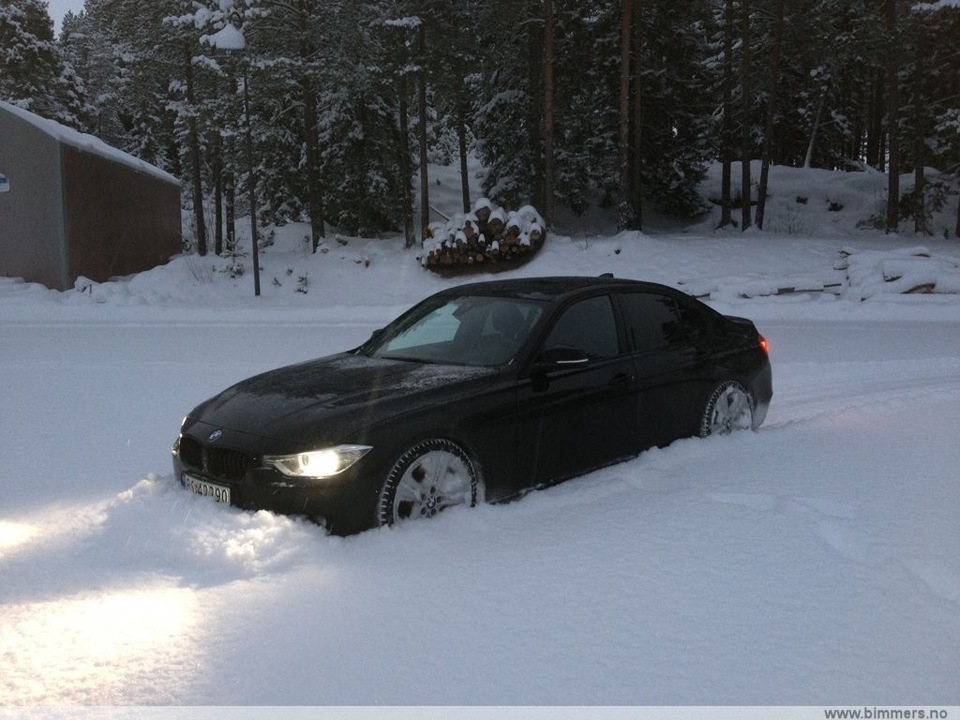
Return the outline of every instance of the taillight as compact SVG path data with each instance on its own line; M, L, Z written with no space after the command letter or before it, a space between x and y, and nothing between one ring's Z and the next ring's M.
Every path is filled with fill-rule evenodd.
M758 341L759 347L763 350L765 354L769 354L769 344L767 340L762 335L758 334Z

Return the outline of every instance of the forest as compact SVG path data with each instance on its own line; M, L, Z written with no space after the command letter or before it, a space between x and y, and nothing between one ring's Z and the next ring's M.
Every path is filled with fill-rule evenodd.
M952 0L338 0L87 0L81 13L68 13L57 36L44 0L0 0L0 99L93 135L182 178L187 248L200 254L232 252L238 218L252 216L263 226L297 220L309 223L314 251L329 228L362 236L400 233L408 247L422 241L430 213L430 163L460 164L465 212L480 194L505 207L533 204L551 227L561 212L571 218L596 205L611 211L621 229L643 229L644 211L692 218L705 210L697 188L709 163L721 163L720 225L762 228L770 164L887 173L888 187L871 222L888 231L925 233L928 213L956 202L960 175L960 4ZM473 152L487 169L480 188L467 172L466 158Z

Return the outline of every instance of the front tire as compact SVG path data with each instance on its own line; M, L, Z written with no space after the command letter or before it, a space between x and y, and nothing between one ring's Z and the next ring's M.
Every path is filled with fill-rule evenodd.
M711 394L705 407L700 426L700 437L706 437L712 435L725 435L737 430L746 430L752 428L755 403L751 393L739 382L729 380L720 384Z
M402 454L388 474L380 495L378 510L378 521L381 526L394 524L402 520L430 518L446 508L458 505L476 506L480 492L480 482L474 464L466 452L457 444L447 439L439 438L421 441Z

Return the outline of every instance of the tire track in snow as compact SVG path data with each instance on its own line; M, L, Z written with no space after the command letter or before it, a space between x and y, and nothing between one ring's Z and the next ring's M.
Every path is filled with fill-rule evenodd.
M890 562L896 563L926 586L929 591L941 599L960 604L960 576L938 558L896 547L879 540L864 532L833 521L825 521L820 522L819 531L821 536L833 550L846 559L862 564L878 567Z
M880 414L895 413L897 409L884 406L936 397L960 397L960 358L932 358L928 359L818 363L812 362L781 363L776 366L775 393L768 420L760 431L778 430L797 423L812 421L854 410L875 408ZM954 604L960 604L960 576L945 559L920 548L896 543L865 529L870 526L852 504L829 502L825 506L820 499L745 493L712 493L708 496L717 502L740 505L758 512L813 513L816 532L832 551L842 558L873 569L895 566L914 578L932 595Z
M960 359L949 358L923 361L906 361L902 360L829 363L784 363L775 367L774 396L766 423L762 429L770 430L794 423L896 400L907 400L947 393L960 393Z

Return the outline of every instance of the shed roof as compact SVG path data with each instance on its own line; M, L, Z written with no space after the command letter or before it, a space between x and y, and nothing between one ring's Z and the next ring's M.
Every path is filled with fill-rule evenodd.
M89 152L148 174L170 183L179 185L179 180L172 175L134 156L114 148L92 135L86 134L45 118L6 102L0 100L0 111L5 111L19 118L63 144L74 147L82 151Z

